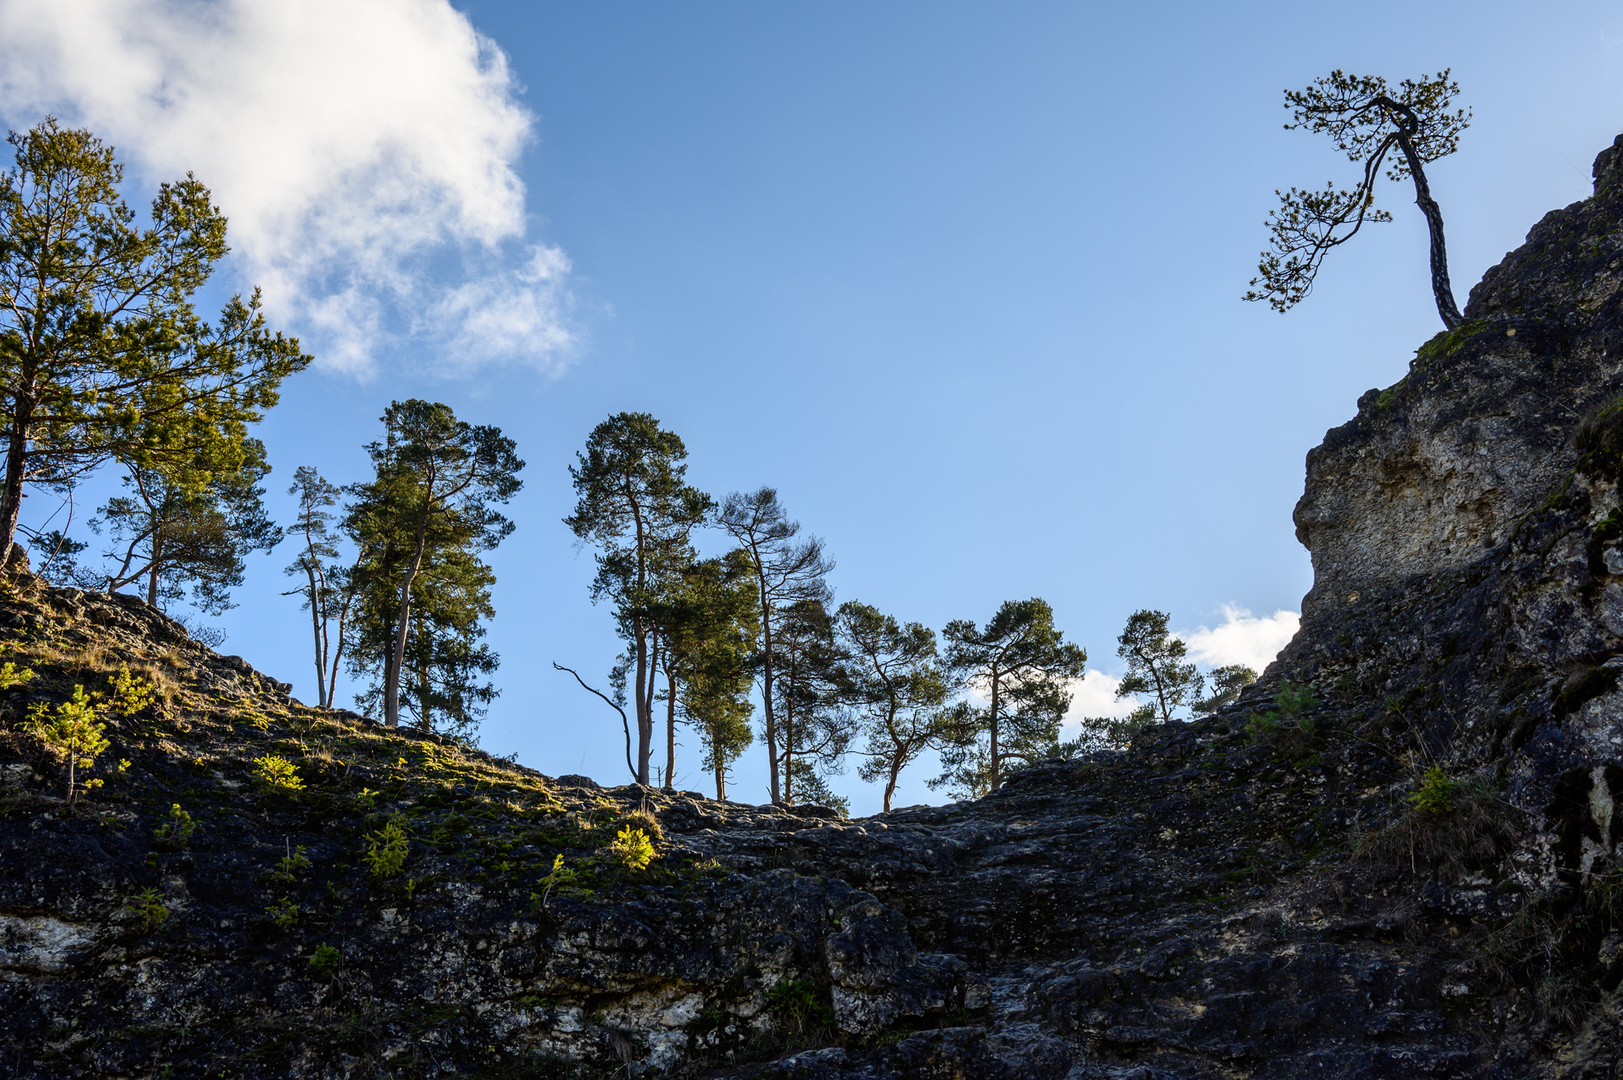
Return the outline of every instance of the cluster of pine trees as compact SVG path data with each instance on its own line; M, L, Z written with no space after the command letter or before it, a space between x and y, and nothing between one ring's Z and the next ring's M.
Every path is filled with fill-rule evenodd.
M1151 696L1128 719L1086 719L1079 738L1061 743L1060 730L1087 659L1084 649L1065 641L1048 603L1040 598L1006 601L985 624L954 619L940 633L852 599L835 607L827 578L833 566L820 539L802 534L770 486L716 500L687 482L684 442L647 413L619 413L596 426L571 471L578 502L566 523L580 540L598 548L592 599L609 603L625 649L610 672L611 694L596 690L571 668L563 669L620 712L625 727L627 767L636 783L674 781L679 724L696 731L718 798L726 798L728 768L756 741L754 694L760 697L759 738L764 747L772 802L844 805L827 781L855 755L862 780L883 783L883 807L890 810L900 773L927 751L937 751L945 769L929 783L960 797L977 797L1000 787L1011 768L1120 741L1150 721L1174 719L1179 708L1209 712L1230 700L1256 675L1243 667L1217 669L1211 696L1182 641L1168 633L1165 613L1142 610L1133 616L1118 643L1129 670L1117 696ZM724 555L701 558L693 538L702 528L721 532L732 546ZM662 735L664 767L653 764Z
M139 582L153 605L167 609L190 585L192 604L210 614L230 607L229 588L241 584L246 554L292 540L298 552L285 571L300 583L286 594L300 597L310 615L318 706L333 709L341 670L362 682L356 705L394 728L405 719L420 728L471 740L497 690L491 680L500 658L484 641L495 575L481 557L510 533L513 525L497 508L520 490L523 464L500 429L461 422L445 404L412 399L391 403L381 418L385 435L367 446L375 470L371 479L338 487L308 465L297 468L289 494L296 497L296 517L285 529L272 523L261 506L263 463L246 473L223 473L199 494L150 504L123 495L107 501L90 524L117 539L99 563L77 558L90 545L53 531L35 536L44 557L39 572L55 582L111 591Z
M497 692L492 679L500 659L484 640L495 576L482 557L513 531L500 509L521 489L516 445L497 428L460 421L446 405L414 399L390 403L370 444L371 478L339 487L308 466L294 472L295 520L281 528L264 513L265 448L248 431L277 400L281 382L311 363L296 340L267 327L257 295L231 298L212 323L192 303L225 252L226 220L194 177L160 187L145 228L123 200L121 165L95 135L48 120L10 138L16 165L0 174L0 389L6 464L0 490L0 565L22 532L48 579L111 592L135 586L163 610L184 599L205 616L227 609L249 554L292 540L298 552L286 569L309 616L319 706L332 709L340 671L361 681L360 706L383 719L470 739ZM1087 656L1055 627L1051 607L1039 598L1005 602L984 625L957 619L937 633L853 599L835 606L824 544L799 532L771 487L716 500L687 483L683 441L645 413L618 413L595 427L571 472L578 504L564 523L598 554L592 600L607 602L625 646L604 693L562 667L621 713L628 768L637 783L674 781L679 724L696 731L719 798L725 798L729 768L757 739L765 747L772 802L844 805L828 783L855 756L863 780L882 783L887 811L904 768L934 750L945 768L930 784L968 798L997 789L1014 767L1122 740L1145 723L1218 707L1255 675L1243 668L1218 669L1211 698L1161 612L1137 612L1117 644L1129 671L1119 694L1148 699L1127 720L1084 720L1082 737L1062 744L1058 735ZM105 465L119 469L124 492L103 502L88 522L96 542L70 537L79 483ZM20 524L27 489L60 495L63 523ZM726 554L700 558L693 537L706 528L728 538Z
M25 133L10 133L14 167L0 172L0 386L5 464L0 490L0 565L10 560L19 531L30 542L41 574L60 583L113 591L139 586L152 605L166 609L185 598L203 615L223 612L243 578L245 557L297 536L302 551L289 568L312 615L319 704L331 708L340 665L367 682L360 700L394 726L404 710L423 726L469 734L496 691L488 679L498 659L482 641L494 576L480 557L513 527L496 508L519 490L521 462L500 430L460 422L445 405L415 400L392 403L383 416L384 436L370 445L374 477L340 489L307 467L295 473L298 519L286 530L264 513L265 448L249 431L277 401L282 382L312 362L295 340L266 326L258 294L232 297L212 322L197 311L194 299L226 253L226 219L194 176L160 187L144 227L120 192L124 173L112 150L88 131L66 128L50 117ZM95 541L70 537L79 485L104 466L119 469L124 492L104 502L87 522ZM31 490L59 495L60 507L36 528L21 522L22 501ZM212 645L221 638L193 622L193 632Z

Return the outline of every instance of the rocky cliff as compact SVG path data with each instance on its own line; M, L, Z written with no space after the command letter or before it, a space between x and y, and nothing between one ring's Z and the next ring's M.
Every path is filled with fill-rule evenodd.
M0 1075L27 1077L691 1076L815 1080L898 1077L1166 1080L1202 1077L1623 1077L1623 873L1616 860L1623 822L1623 406L1622 387L1623 148L1597 159L1595 197L1551 214L1472 293L1465 327L1425 343L1402 383L1360 399L1358 415L1312 452L1296 527L1316 566L1301 633L1261 682L1215 718L1149 730L1131 750L1027 768L990 799L849 821L813 807L790 811L540 774L453 744L303 707L241 659L217 657L136 600L52 588L18 571L0 599L0 654L35 675L5 691L0 770ZM90 775L104 783L67 806L64 769L19 724L32 706L63 703L77 686L99 693L111 743ZM649 866L616 853L616 836L634 828L655 836Z

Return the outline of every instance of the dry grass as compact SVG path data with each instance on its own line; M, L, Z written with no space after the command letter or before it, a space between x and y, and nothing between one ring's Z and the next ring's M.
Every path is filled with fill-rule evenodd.
M624 827L641 828L656 844L664 839L663 830L652 808L646 805L623 814L616 823Z
M1459 784L1452 810L1441 814L1410 805L1401 819L1367 836L1354 852L1354 859L1368 859L1380 866L1450 879L1455 879L1497 863L1509 855L1526 828L1525 815L1485 784L1470 782Z

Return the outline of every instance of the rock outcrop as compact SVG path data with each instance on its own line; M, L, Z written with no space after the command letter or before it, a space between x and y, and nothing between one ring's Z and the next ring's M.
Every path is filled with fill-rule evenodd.
M303 706L241 659L216 657L138 601L47 587L19 569L0 604L0 648L35 677L4 692L0 822L0 1074L27 1077L689 1076L815 1080L896 1077L1058 1080L1436 1076L1589 1080L1623 1075L1623 683L1623 137L1597 160L1595 197L1551 214L1471 293L1466 325L1423 345L1403 382L1360 399L1358 415L1311 453L1296 528L1316 567L1300 634L1260 682L1214 718L1150 729L1130 749L1026 768L986 800L847 821L823 809L752 807L671 791L555 779L446 741ZM62 771L16 723L33 704L62 702L76 685L109 693L120 666L153 684L156 700L109 699L100 787L69 808ZM656 833L652 866L616 856L615 837L629 828Z

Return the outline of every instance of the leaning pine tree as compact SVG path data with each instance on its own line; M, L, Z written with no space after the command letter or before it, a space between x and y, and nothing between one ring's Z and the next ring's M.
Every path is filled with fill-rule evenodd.
M1463 320L1454 298L1449 277L1441 211L1430 190L1424 166L1454 152L1471 116L1469 109L1450 109L1459 89L1447 69L1430 79L1404 80L1394 88L1382 77L1349 75L1338 69L1302 91L1286 91L1286 105L1294 119L1284 127L1326 134L1350 160L1362 166L1362 179L1351 189L1338 189L1332 181L1319 191L1292 189L1278 193L1282 204L1268 216L1273 249L1263 254L1246 300L1267 300L1274 309L1285 312L1307 297L1327 253L1355 236L1366 222L1392 221L1390 212L1375 208L1375 185L1382 173L1391 181L1413 180L1416 202L1425 217L1429 231L1431 281L1437 310L1446 328L1453 331Z
M1117 655L1126 662L1127 670L1117 687L1116 697L1120 699L1145 695L1151 700L1140 705L1127 720L1128 731L1156 722L1170 722L1176 710L1192 704L1200 698L1202 682L1195 664L1187 660L1187 644L1168 631L1169 613L1142 608L1130 616L1118 641Z
M884 780L883 810L890 811L901 770L926 750L944 748L961 725L943 709L949 694L948 682L940 664L934 631L917 623L904 624L866 604L848 600L836 612L836 638L847 660L844 678L846 699L854 711L864 738L860 754L865 758L858 775L866 781Z

